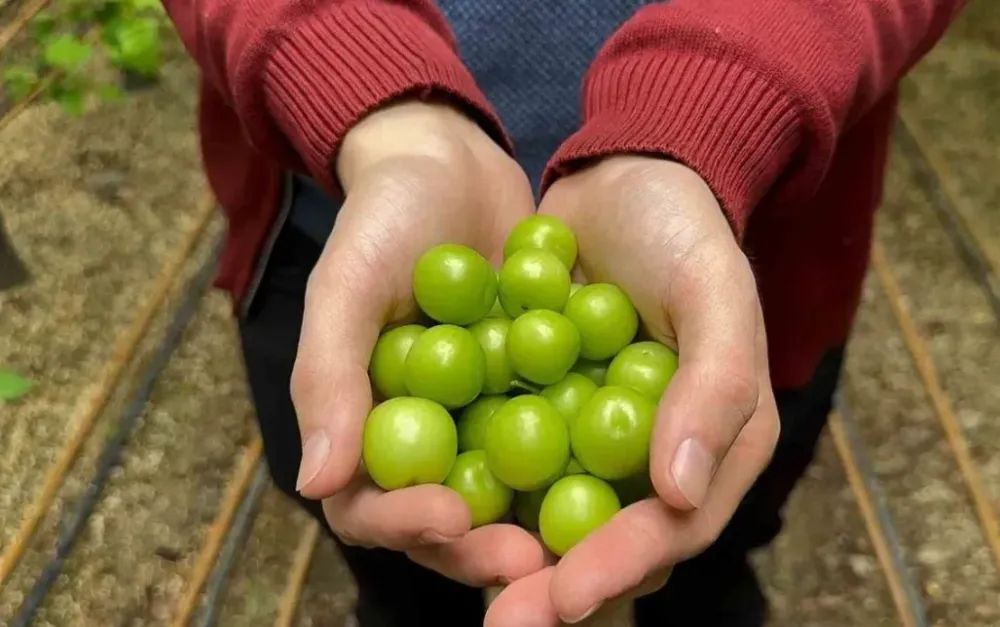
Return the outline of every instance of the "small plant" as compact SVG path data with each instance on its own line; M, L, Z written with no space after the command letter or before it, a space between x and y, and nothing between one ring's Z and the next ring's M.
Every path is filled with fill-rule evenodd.
M157 76L161 63L161 38L165 24L165 15L159 0L55 0L47 10L39 13L28 26L28 33L36 48L32 60L26 63L11 65L3 69L0 80L9 99L18 102L45 84L43 96L58 103L66 111L73 114L82 113L89 96L94 95L105 101L120 99L123 95L119 82L99 82L85 72L85 68L95 55L101 54L123 75L131 74L148 78Z
M33 383L19 375L14 371L0 367L0 402L7 402L16 400L22 397L33 387Z

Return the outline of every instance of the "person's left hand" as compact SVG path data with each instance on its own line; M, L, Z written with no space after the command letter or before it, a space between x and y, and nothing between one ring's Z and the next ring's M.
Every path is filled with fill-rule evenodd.
M586 282L614 282L631 295L649 336L678 350L680 365L661 401L651 443L650 472L657 496L632 504L566 554L557 564L520 579L505 588L488 608L486 627L546 627L579 622L604 607L662 587L670 567L703 551L718 537L747 491L771 458L779 432L777 409L769 377L765 331L752 270L711 190L695 172L678 163L647 157L613 157L555 183L544 198L538 211L558 216L576 232L579 246L579 271Z

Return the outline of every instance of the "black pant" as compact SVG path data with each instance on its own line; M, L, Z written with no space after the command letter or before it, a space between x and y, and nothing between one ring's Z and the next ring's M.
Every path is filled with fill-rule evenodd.
M806 388L776 392L783 430L773 461L757 482L718 541L707 552L676 567L666 587L635 604L636 627L649 627L668 623L673 627L758 627L764 623L765 602L746 559L748 551L768 544L780 531L782 506L810 462L829 411L842 360L842 351L832 351L818 369L812 382ZM240 327L247 370L271 473L277 485L325 525L320 504L300 497L294 489L302 451L289 385L303 313L306 280L320 253L320 246L290 225L278 238L261 285ZM362 627L464 626L481 625L484 611L481 591L453 582L408 560L402 553L360 548L339 545L360 591L357 615Z

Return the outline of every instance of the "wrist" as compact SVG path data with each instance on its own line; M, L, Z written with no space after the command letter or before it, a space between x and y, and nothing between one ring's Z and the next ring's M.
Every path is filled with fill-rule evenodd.
M460 164L486 151L503 151L476 122L450 103L410 99L405 99L391 103L368 114L346 133L335 163L335 172L345 192L350 189L351 184L386 162L402 158L417 158L430 159L443 164Z
M692 168L678 161L665 157L630 154L616 154L597 160L585 171L592 171L597 184L609 189L647 189L652 185L662 186L661 190L664 194L677 195L687 198L696 198L715 203L719 201L704 177Z
M543 179L543 189L563 175L569 174L585 163L607 155L624 153L654 155L683 162L699 172L714 190L735 229L741 235L754 208L779 180L786 191L790 165L802 167L794 158L803 141L802 112L782 85L777 85L769 72L748 64L746 59L731 59L696 50L686 51L665 40L644 40L642 45L619 32L589 72L584 87L585 120L581 128L562 144L550 161ZM733 93L752 95L734 101ZM803 177L793 175L800 185Z
M586 199L602 199L596 204L606 207L609 203L622 208L639 208L641 213L648 210L657 216L656 221L668 220L678 224L687 223L700 225L693 232L702 233L709 232L724 235L725 239L737 242L737 233L729 217L723 210L719 199L703 176L691 167L666 157L637 154L615 154L592 161L584 168L554 182L548 193L561 195L572 194L575 199L561 201L568 206L589 207L596 205ZM639 215L633 215L631 219L643 220ZM649 225L651 231L658 227L655 223Z

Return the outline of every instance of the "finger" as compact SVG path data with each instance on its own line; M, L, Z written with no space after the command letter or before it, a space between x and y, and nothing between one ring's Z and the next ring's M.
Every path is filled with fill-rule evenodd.
M555 568L550 588L551 602L565 621L571 623L606 602L640 587L654 575L704 550L718 537L749 488L768 462L776 436L777 415L772 396L768 396L753 419L743 431L720 466L713 488L700 509L682 512L654 497L627 507L566 554Z
M328 242L321 258L309 278L301 334L291 382L291 392L298 419L303 445L297 488L305 497L322 498L344 488L351 479L359 465L364 421L373 404L367 371L369 359L391 304L388 280L380 253L361 221L344 220Z
M756 409L759 392L758 346L762 327L758 327L756 290L749 266L735 243L701 247L682 266L693 270L677 272L665 295L665 311L677 333L680 364L658 408L658 416L652 437L650 467L652 481L657 492L668 504L681 509L698 508L704 503L714 476L728 450Z
M547 567L535 573L517 580L504 588L489 606L485 616L484 627L557 627L562 624L558 614L549 597L550 583L555 567Z
M423 485L387 492L382 491L365 477L360 477L345 489L323 501L324 513L334 532L349 544L398 550L406 550L423 545L451 542L461 538L470 528L471 516L467 506L457 493L441 485Z
M514 525L502 524L493 524L474 529L457 541L433 546L419 547L408 552L409 557L416 562L455 580L477 587L485 587L499 584L505 585L536 572L545 566L545 555L541 544L526 531Z

